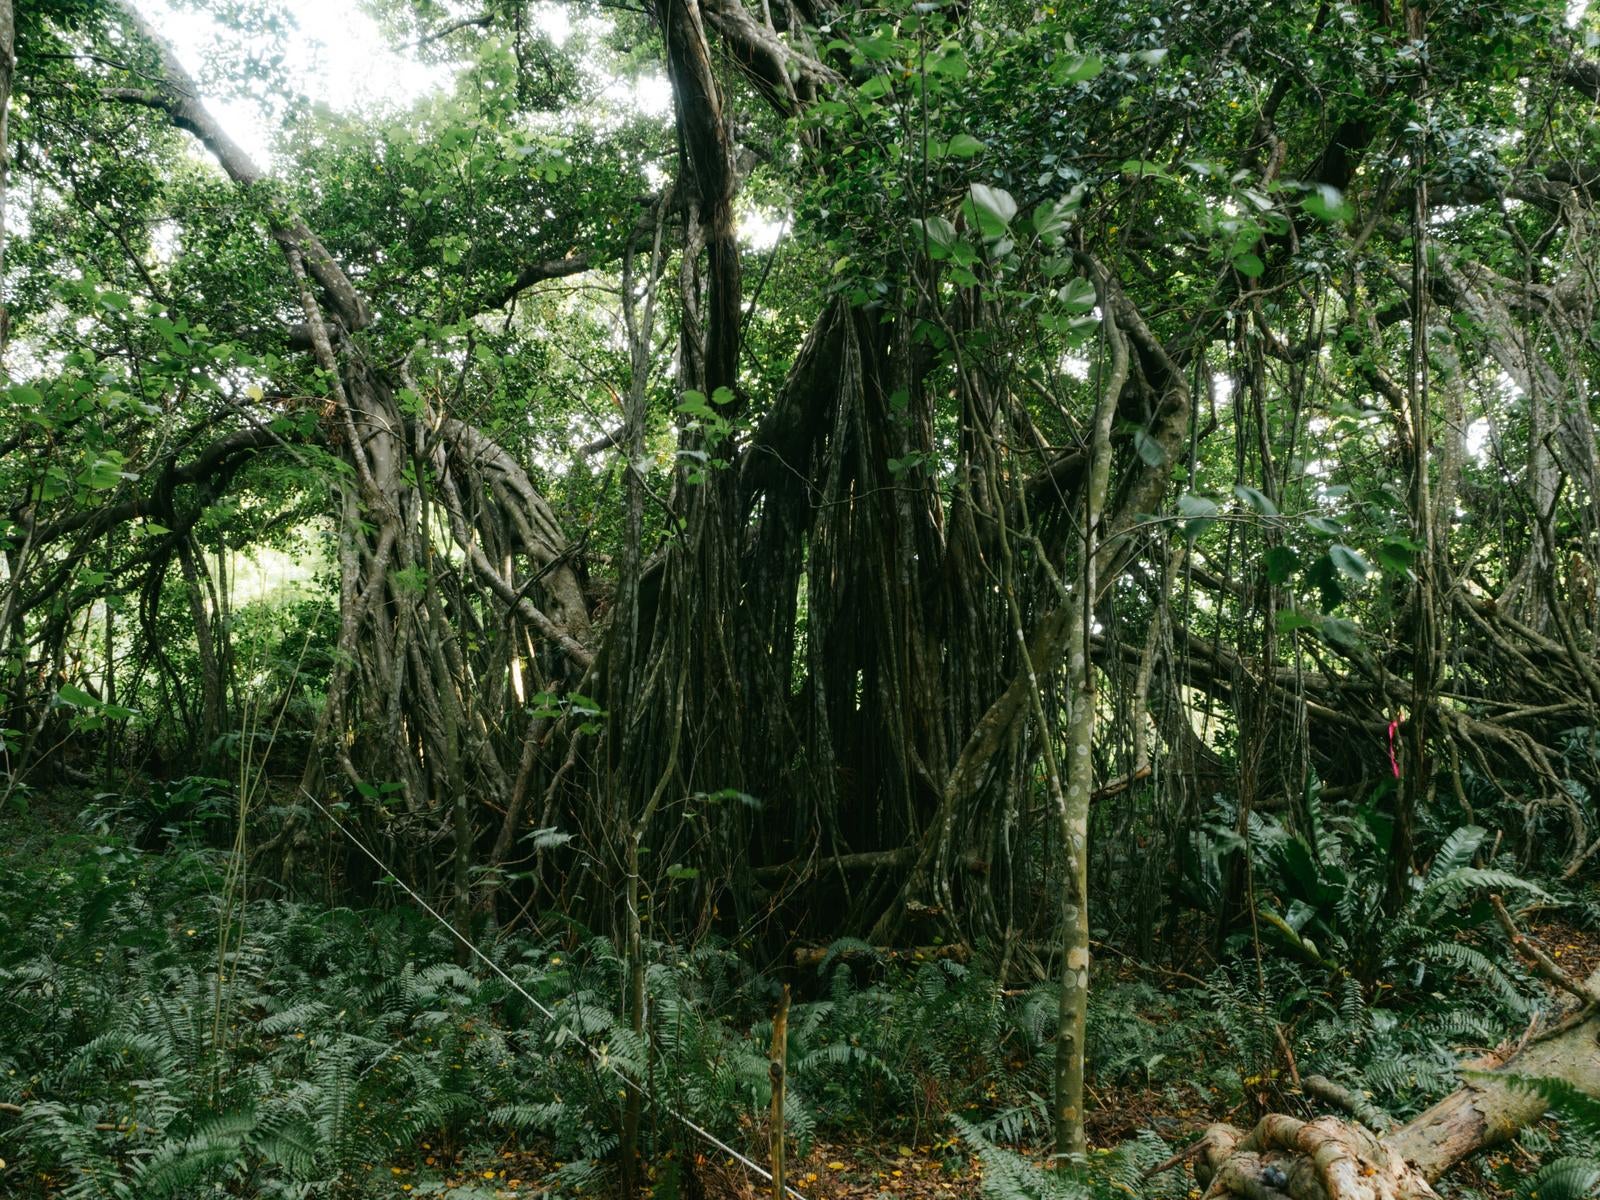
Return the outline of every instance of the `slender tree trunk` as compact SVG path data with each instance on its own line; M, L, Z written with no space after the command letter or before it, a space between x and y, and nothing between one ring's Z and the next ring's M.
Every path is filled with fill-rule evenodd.
M1411 696L1405 727L1406 758L1403 777L1396 781L1396 821L1390 849L1390 871L1386 901L1389 912L1399 912L1411 892L1415 816L1427 802L1433 771L1428 753L1429 719L1440 658L1435 592L1439 571L1430 475L1432 430L1428 349L1429 296L1427 278L1427 200L1425 148L1420 147L1415 154L1412 226L1413 241L1411 337L1408 392L1412 449L1410 501L1413 534L1418 546L1410 606L1413 642ZM1415 25L1421 20L1416 9L1408 9L1408 17Z
M627 988L625 1008L629 1026L640 1046L645 1046L646 1008L646 982L642 938L639 844L640 830L628 838L626 867L627 873L625 899ZM623 1195L630 1200L635 1200L640 1195L641 1183L639 1138L642 1122L642 1092L639 1086L626 1088L619 1148Z
M785 1200L785 1126L784 1115L787 1074L787 1038L790 1001L790 986L785 983L775 1015L769 1057L769 1076L771 1087L769 1115L769 1157L772 1200Z
M1081 574L1067 603L1067 686L1070 699L1065 793L1058 803L1063 860L1062 959L1055 1066L1054 1129L1056 1155L1078 1157L1086 1152L1084 1097L1084 1046L1090 959L1088 900L1088 822L1093 783L1093 742L1096 724L1097 686L1091 649L1103 534L1102 526L1111 470L1110 426L1130 367L1126 341L1116 325L1106 281L1095 279L1102 317L1102 340L1110 359L1091 427L1090 464L1082 508Z
M226 684L219 655L213 613L208 609L204 557L195 555L193 544L186 538L179 546L179 559L192 620L199 663L202 701L198 748L207 773L217 774L218 741L226 726Z

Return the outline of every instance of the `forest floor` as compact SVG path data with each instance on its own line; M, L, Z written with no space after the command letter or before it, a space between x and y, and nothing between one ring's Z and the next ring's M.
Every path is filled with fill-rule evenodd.
M854 1139L818 1138L804 1155L791 1160L787 1183L808 1200L934 1200L981 1195L984 1165L953 1134L907 1144L869 1135ZM1297 1101L1272 1082L1244 1100L1230 1104L1218 1088L1187 1087L1191 1103L1174 1105L1171 1092L1125 1082L1115 1086L1091 1089L1090 1142L1102 1154L1148 1130L1177 1147L1195 1141L1214 1121L1253 1124L1255 1112L1293 1110ZM457 1188L508 1200L542 1193L545 1179L564 1164L545 1149L507 1145L495 1159L467 1152L455 1159L422 1142L409 1166L390 1168L402 1195L415 1191L405 1180L420 1170L448 1195ZM1512 1182L1528 1177L1540 1166L1540 1158L1515 1142L1461 1165L1452 1175L1446 1195L1466 1189L1485 1200L1509 1200L1517 1194ZM1556 918L1530 921L1528 932L1581 979L1600 966L1600 930L1584 929ZM766 1200L771 1186L729 1157L697 1154L694 1173L705 1196L738 1200ZM1137 965L1127 961L1111 973L1132 978L1141 972ZM1035 1148L1024 1155L1043 1165L1047 1151ZM1560 1138L1554 1122L1545 1123L1544 1133Z
M125 1173L173 1151L157 1129L126 1136L126 1113L164 1106L171 1129L206 1111L206 1028L161 1027L176 1011L211 1012L224 860L213 848L149 849L87 825L69 804L22 813L0 871L0 1060L0 1196L55 1197L82 1183L86 1170ZM454 966L450 944L408 905L356 910L317 901L252 901L241 964L255 954L261 972L238 978L236 1053L264 1089L240 1103L263 1110L312 1078L344 1044L372 1057L361 1073L306 1092L305 1106L340 1104L364 1141L315 1152L360 1181L351 1195L492 1200L551 1193L551 1174L570 1168L549 1139L504 1117L507 1101L536 1106L595 1083L582 1056L505 1007L506 991ZM978 1127L1008 1109L1032 1111L1048 1080L1048 1036L1027 1033L1035 990L1010 994L996 1017L993 983L945 964L810 976L795 1010L817 1017L800 1035L817 1064L806 1081L815 1137L792 1152L788 1182L807 1200L937 1200L984 1191L984 1161L947 1116L956 1111ZM1105 1160L1142 1137L1158 1161L1220 1120L1248 1128L1265 1112L1307 1113L1271 1042L1249 1068L1238 1031L1223 1033L1230 993L1222 985L1106 950L1098 954L1094 981L1104 1029L1095 1046L1105 1068L1090 1088L1090 1143ZM735 1013L706 990L726 970L752 987L762 982L720 950L692 968L677 997L702 1024L688 1064L709 1087L723 1065L752 1049L764 1055L759 989ZM506 962L558 1009L578 988L603 998L617 981L603 939L511 938ZM727 1155L705 1147L686 1174L668 1155L646 1171L654 1200L759 1200L770 1193L762 1180ZM1548 1121L1530 1139L1483 1155L1455 1171L1442 1195L1504 1200L1564 1143L1561 1127ZM1600 934L1553 908L1524 910L1524 930L1579 978L1600 966ZM745 1112L721 1132L763 1164L766 1137L745 1079L720 1111ZM360 1114L416 1114L417 1079L444 1088L454 1106L396 1136ZM863 1047L895 1069L897 1092L869 1072L829 1074L828 1047ZM1150 1188L1121 1183L1113 1194L1182 1199L1193 1178L1175 1171ZM1438 1007L1475 1005L1465 979L1459 997L1441 994L1389 1018L1400 1029ZM603 1087L569 1117L569 1145L615 1097ZM1429 1091L1388 1092L1391 1112L1412 1112L1453 1082L1448 1069ZM1036 1165L1046 1160L1037 1123L1017 1154ZM1481 1013L1493 1037L1518 1034L1502 1013ZM1446 1062L1474 1047L1457 1038L1436 1043ZM123 1064L96 1056L95 1046L118 1048ZM8 1192L26 1162L28 1190Z

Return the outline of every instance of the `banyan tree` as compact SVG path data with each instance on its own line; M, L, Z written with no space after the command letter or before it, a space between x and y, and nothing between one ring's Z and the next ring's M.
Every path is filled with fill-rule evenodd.
M251 852L287 880L312 861L358 876L323 819L329 811L451 904L469 934L545 911L584 912L638 953L644 896L658 937L717 930L773 963L832 938L977 956L1002 979L1060 979L1058 1143L1083 1149L1081 1056L1092 919L1149 945L1195 829L1223 793L1239 837L1263 811L1295 821L1316 798L1372 796L1390 825L1388 904L1399 909L1423 862L1418 811L1513 798L1531 836L1562 838L1573 877L1597 857L1576 789L1597 787L1599 489L1594 420L1598 59L1557 4L1027 4L705 0L570 6L569 36L519 2L374 4L396 42L458 74L409 110L360 121L255 87L284 121L269 165L233 139L148 5L129 0L0 3L0 112L5 172L0 665L8 785L81 769L70 734L95 721L125 764L256 762L283 784L250 825ZM1208 1142L1214 1194L1324 1196L1414 1196L1455 1159L1343 1126L1274 1125ZM230 554L294 537L318 546L322 592L275 668L240 661L230 633ZM237 12L245 88L271 79L284 30L269 4ZM1218 878L1222 933L1256 911L1242 868ZM139 726L119 698L160 692L185 719ZM669 107L618 100L615 78L666 80ZM175 621L190 631L198 683L173 666Z

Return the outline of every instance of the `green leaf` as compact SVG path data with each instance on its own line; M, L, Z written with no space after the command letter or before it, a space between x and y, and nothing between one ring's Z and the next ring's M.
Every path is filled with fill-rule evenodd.
M936 215L923 219L920 223L920 228L925 234L931 246L947 252L960 239L954 224L943 216Z
M1419 547L1416 543L1402 537L1392 537L1384 540L1379 546L1376 552L1379 567L1387 574L1399 576L1408 576Z
M1277 632L1281 635L1287 635L1298 629L1318 627L1318 620L1292 610L1281 610L1277 613L1276 622Z
M1241 274L1251 278L1259 278L1264 272L1264 262L1252 251L1236 255L1232 260L1232 264L1235 270Z
M94 696L80 688L69 684L61 684L57 690L57 699L58 703L73 707L97 707L99 702Z
M1262 492L1252 487L1240 484L1235 486L1233 491L1236 497L1260 514L1266 516L1279 516L1279 511L1274 503Z
M1133 175L1137 177L1153 177L1165 179L1172 178L1164 168L1158 164L1145 159L1127 159L1121 165L1121 173Z
M1166 462L1166 453L1160 442L1142 429L1136 428L1131 433L1139 458L1148 465L1154 467L1163 466Z
M710 417L716 414L710 406L704 393L691 389L683 391L681 401L676 407L676 412L703 417Z
M1285 546L1269 546L1264 556L1264 564L1268 581L1277 587L1289 582L1299 565L1298 559L1293 550Z
M689 867L677 864L668 867L666 874L669 878L675 880L692 880L698 878L700 873L697 868Z
M935 143L931 151L932 157L939 159L950 157L962 159L972 159L987 148L984 142L969 134L961 133L951 138L948 142Z
M1005 233L1018 210L1017 203L1008 191L979 183L972 183L969 188L969 202L981 230L987 237L998 237Z
M1354 622L1344 618L1329 616L1324 618L1321 623L1321 631L1324 637L1329 643L1352 650L1359 649L1362 643L1358 626Z
M1301 201L1301 207L1312 216L1328 221L1346 223L1353 219L1354 211L1339 189L1328 185L1318 185Z
M944 46L928 63L928 70L932 73L952 79L965 79L969 73L969 67L962 47L954 43Z
M1085 278L1076 277L1057 291L1057 299L1068 313L1079 314L1091 311L1097 303L1097 295L1093 284Z
M113 450L106 450L87 462L84 469L77 477L77 481L94 490L108 490L116 487L125 479L138 478L135 474L122 471L126 459L120 452Z
M1051 69L1051 77L1056 84L1089 82L1103 72L1106 64L1099 56L1092 54L1064 56L1056 60Z
M1207 527L1214 522L1219 510L1216 502L1207 497L1190 493L1186 493L1178 497L1177 506L1179 513L1187 519L1184 525L1184 536L1191 542Z
M1058 237L1070 226L1081 206L1083 190L1080 186L1065 196L1045 202L1036 208L1031 219L1036 235L1043 239L1052 240Z
M1336 608L1344 600L1344 593L1340 583L1341 573L1335 565L1330 555L1323 554L1310 564L1306 571L1306 580L1319 589L1322 605L1325 610Z
M1329 558L1342 575L1356 583L1363 582L1372 569L1369 563L1356 551L1342 544L1334 544L1328 549Z

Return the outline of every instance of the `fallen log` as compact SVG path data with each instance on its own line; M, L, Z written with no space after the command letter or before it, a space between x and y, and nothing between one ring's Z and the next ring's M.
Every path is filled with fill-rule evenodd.
M1520 1082L1533 1079L1559 1080L1587 1094L1600 1096L1600 1005L1590 1004L1575 1008L1544 1031L1466 1065L1462 1086L1410 1121L1380 1137L1361 1123L1328 1116L1305 1122L1283 1114L1267 1115L1247 1134L1230 1125L1212 1125L1197 1149L1196 1173L1207 1200L1235 1196L1258 1200L1429 1200L1438 1196L1431 1185L1466 1158L1510 1137L1543 1115L1548 1105L1541 1095ZM1600 970L1583 986L1589 993L1600 987Z

